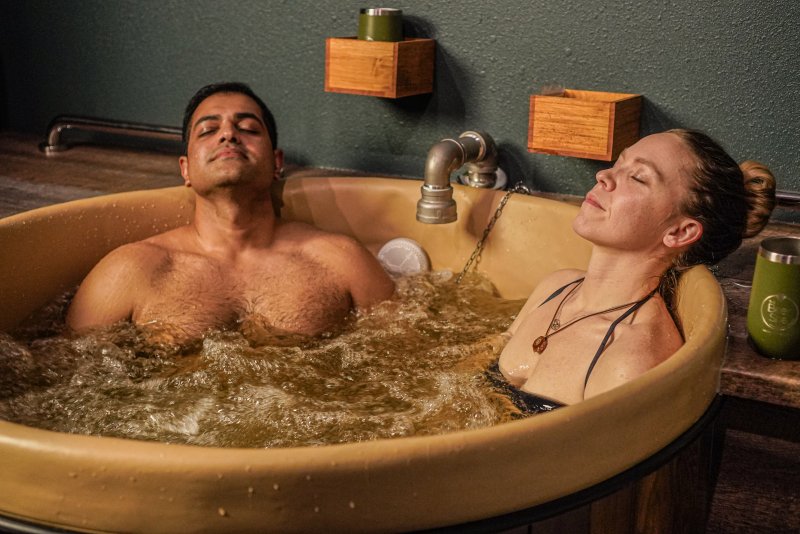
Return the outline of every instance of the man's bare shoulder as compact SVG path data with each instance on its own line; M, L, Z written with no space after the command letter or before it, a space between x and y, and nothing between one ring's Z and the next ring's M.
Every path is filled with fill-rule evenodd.
M168 250L146 240L123 245L113 250L100 260L84 279L72 301L65 321L73 330L81 331L91 327L110 324L131 317L136 301L149 286L155 271L163 267L169 256Z
M168 261L177 248L175 230L165 233L150 237L143 240L125 244L111 251L96 265L95 270L107 273L115 272L121 274L133 275L137 274L141 275L155 271Z
M292 246L300 246L313 253L334 254L339 257L342 253L349 254L356 254L365 249L357 240L347 235L323 230L309 224L300 222L282 222L276 235L281 244L288 244Z
M372 253L354 238L342 234L324 231L307 224L293 222L282 223L277 234L280 246L291 246L313 261L325 266L330 274L348 288L356 308L367 308L374 304L390 297L394 291L394 283Z

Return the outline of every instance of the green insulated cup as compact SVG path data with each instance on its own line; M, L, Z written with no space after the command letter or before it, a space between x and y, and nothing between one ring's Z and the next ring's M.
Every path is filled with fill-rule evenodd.
M360 9L359 18L358 39L362 40L377 41L403 41L402 22L402 10L391 8L364 8Z
M774 358L783 359L800 359L800 238L790 237L776 237L763 240L760 246L757 257L747 316L747 325L750 339L760 354Z

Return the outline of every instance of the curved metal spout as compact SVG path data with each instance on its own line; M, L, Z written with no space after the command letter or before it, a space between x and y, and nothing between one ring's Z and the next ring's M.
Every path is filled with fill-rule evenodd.
M458 139L444 139L432 146L427 157L424 176L424 183L421 187L421 197L417 205L417 220L424 223L441 224L455 221L457 217L456 204L452 197L453 190L449 178L451 173L466 164L475 164L475 168L470 170L470 175L474 174L479 177L476 182L480 182L481 176L496 172L496 149L493 139L487 133L475 131L466 131L460 135Z

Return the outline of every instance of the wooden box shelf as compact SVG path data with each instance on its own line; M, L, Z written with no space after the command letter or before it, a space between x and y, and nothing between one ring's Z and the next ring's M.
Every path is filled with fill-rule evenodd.
M354 37L326 39L325 78L325 91L390 98L396 98L433 92L433 83L435 44L434 39L410 38L397 42L385 42L360 40Z
M607 161L614 161L621 151L638 140L642 95L566 89L561 96L531 95L528 135L528 151Z

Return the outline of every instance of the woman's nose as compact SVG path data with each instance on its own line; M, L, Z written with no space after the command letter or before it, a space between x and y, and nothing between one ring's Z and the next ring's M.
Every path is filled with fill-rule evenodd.
M606 190L613 190L615 186L615 183L612 172L612 169L604 169L597 172L596 175L596 181Z

